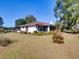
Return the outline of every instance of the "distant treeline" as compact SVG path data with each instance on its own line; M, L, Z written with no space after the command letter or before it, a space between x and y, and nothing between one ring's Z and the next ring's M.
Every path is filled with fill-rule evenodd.
M15 30L15 27L3 27L4 30Z

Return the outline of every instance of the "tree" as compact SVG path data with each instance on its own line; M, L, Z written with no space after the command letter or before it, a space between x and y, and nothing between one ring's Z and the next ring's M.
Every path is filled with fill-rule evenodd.
M15 21L16 26L22 25L26 24L25 20L22 18L20 18Z
M59 18L60 19L60 23L64 24L62 26L62 30L66 29L67 30L72 29L72 28L76 23L77 19L79 16L79 10L78 12L79 8L79 3L78 5L79 1L78 0L74 1L76 0L57 0L56 5L54 9L55 14L54 14L56 18Z
M2 17L0 17L0 27L2 27L3 23L4 23Z
M58 20L55 22L55 26L61 29L62 27L62 23L60 23L60 20Z
M36 18L32 15L28 15L30 16L26 16L25 19L26 24L33 22L36 22Z
M15 25L17 26L27 24L32 22L36 22L36 18L32 15L28 15L30 16L26 16L24 20L24 18L20 18L15 21Z

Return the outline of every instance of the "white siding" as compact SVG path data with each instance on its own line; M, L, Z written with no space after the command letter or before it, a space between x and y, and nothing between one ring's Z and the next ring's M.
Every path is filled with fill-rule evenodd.
M28 28L28 32L34 33L32 32L37 31L38 31L36 27L37 26L31 26L29 27Z
M50 26L48 26L48 31L47 29L48 33L50 30Z
M15 30L19 33L20 31L21 33L20 29Z
M34 33L32 32L36 31L41 32L39 31L38 31L38 27L36 26L29 26L28 28L24 27L22 27L19 29L17 29L17 32L22 32L20 31L27 32L25 31L29 32ZM50 26L47 27L47 32L51 31L50 30Z
M27 29L26 27L21 27L20 30L25 32Z

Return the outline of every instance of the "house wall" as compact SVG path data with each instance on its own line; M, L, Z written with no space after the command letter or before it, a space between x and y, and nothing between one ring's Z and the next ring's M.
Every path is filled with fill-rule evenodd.
M21 32L20 27L16 27L15 31L17 32Z
M20 29L16 29L16 30L18 33L21 32Z
M47 30L49 33L50 29L50 26L48 26Z
M32 32L37 31L38 31L37 27L35 26L31 26L29 27L28 28L28 32L34 33Z
M24 27L20 27L22 28L17 29L17 32L21 32L22 31L27 32L25 31L33 33L35 31L41 32L39 31L38 30L38 26L29 26L28 28ZM47 26L47 31L45 32L49 32L50 30L50 26Z
M25 32L27 29L26 27L21 27L20 30Z

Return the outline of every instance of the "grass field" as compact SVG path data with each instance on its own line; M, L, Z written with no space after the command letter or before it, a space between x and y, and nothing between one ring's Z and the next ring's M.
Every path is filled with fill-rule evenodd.
M66 42L64 44L60 44L60 45L53 43L51 38L52 36L51 35L41 36L36 36L28 34L27 36L27 34L13 33L6 33L8 34L3 34L1 35L12 39L15 40L16 40L18 41L6 47L1 47L0 45L0 59L79 59L79 35L77 34L78 35L70 34L63 33L64 38L65 38L64 42Z

